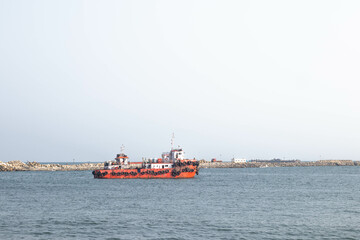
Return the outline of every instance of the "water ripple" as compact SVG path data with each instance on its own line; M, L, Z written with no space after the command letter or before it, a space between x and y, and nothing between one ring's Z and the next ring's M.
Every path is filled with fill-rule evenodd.
M90 171L78 172L30 172L0 173L0 203L2 207L0 213L0 239L159 239L255 239L357 239L360 234L358 227L360 220L359 192L360 168L354 167L310 167L304 168L230 169L202 169L200 175L193 179L173 180L156 179L142 180L116 180L108 181L93 179Z

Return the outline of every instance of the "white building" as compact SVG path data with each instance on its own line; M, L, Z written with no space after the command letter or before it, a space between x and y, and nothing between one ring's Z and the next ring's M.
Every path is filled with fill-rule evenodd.
M232 163L245 163L246 161L246 159L240 158L233 158L231 159Z

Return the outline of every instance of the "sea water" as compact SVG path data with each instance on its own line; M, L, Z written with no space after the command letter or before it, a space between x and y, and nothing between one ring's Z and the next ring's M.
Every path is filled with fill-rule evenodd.
M360 167L302 167L286 168L279 168L201 169L199 175L192 179L94 179L90 171L48 172L0 172L0 239L360 239Z

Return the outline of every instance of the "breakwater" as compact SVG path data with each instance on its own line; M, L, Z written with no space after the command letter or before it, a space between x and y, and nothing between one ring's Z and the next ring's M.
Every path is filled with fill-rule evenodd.
M243 163L221 162L206 162L200 163L200 168L253 168L276 167L298 167L321 166L360 166L360 161L344 160L322 160L318 161L306 161L284 162L249 162ZM0 171L81 171L98 169L104 167L104 163L90 163L72 164L74 165L66 164L43 164L36 162L30 162L24 163L20 161L16 160L17 161L1 162L0 160ZM134 164L133 168L134 167L140 167L140 164Z
M239 163L225 162L221 162L201 163L200 166L202 168L252 168L275 167L297 167L320 166L360 166L360 161L344 160L320 160L318 161L308 161L280 162L253 162Z
M0 163L0 171L73 171L92 170L105 167L103 163L85 163L69 165L70 164L43 164L36 162L30 162L24 163L20 161L16 160L17 161L1 162Z

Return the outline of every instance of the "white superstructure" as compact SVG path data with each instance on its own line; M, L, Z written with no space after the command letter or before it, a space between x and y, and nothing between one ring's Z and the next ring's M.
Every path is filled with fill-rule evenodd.
M233 163L246 163L246 159L242 158L232 158L231 161Z

